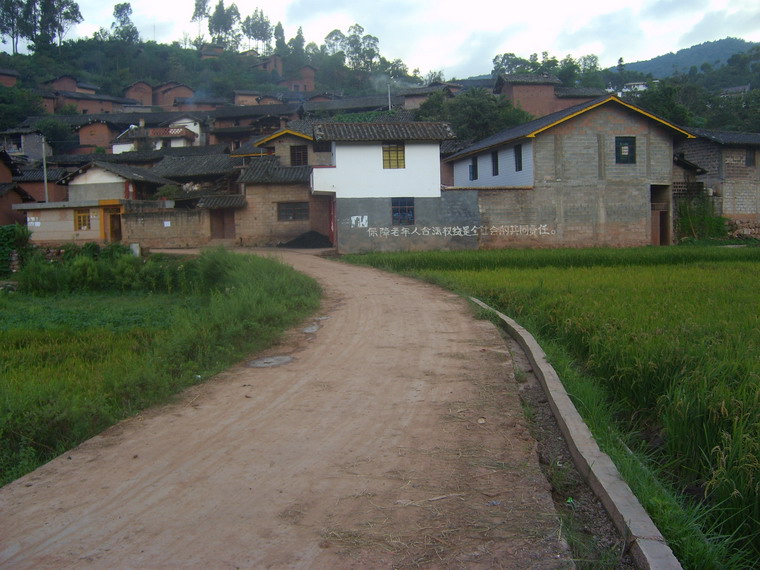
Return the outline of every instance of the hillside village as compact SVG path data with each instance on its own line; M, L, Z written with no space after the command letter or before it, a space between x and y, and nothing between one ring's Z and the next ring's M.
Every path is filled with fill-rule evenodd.
M440 82L376 96L348 97L316 92L317 69L307 65L283 81L280 95L235 90L233 102L196 95L191 87L176 82L154 85L141 81L125 87L123 98L100 94L97 87L65 75L46 83L42 105L48 113L75 108L76 113L56 115L78 138L78 145L69 155L54 154L36 127L38 116L0 133L0 224L25 223L32 231L32 241L42 245L89 242L139 244L144 247L196 247L214 244L265 246L288 244L333 247L339 252L525 247L670 245L676 242L679 199L706 199L739 235L760 237L760 134L723 132L682 127L601 89L565 87L551 74L502 74L492 79ZM471 89L482 89L531 114L535 119L479 141L460 141L448 123L416 121L415 112L433 93L452 99ZM281 61L275 54L257 64L281 74ZM373 122L346 122L346 116L378 112ZM0 85L12 86L15 78L13 70L0 70Z

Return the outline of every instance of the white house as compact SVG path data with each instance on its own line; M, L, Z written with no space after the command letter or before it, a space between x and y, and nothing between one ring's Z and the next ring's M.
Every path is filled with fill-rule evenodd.
M462 233L462 226L474 226L478 217L476 192L441 193L441 142L454 137L447 123L426 122L389 122L385 123L319 123L314 126L314 143L317 148L330 151L332 159L329 166L315 166L312 175L312 192L333 194L335 198L335 244L340 252L416 250L471 247L476 245Z

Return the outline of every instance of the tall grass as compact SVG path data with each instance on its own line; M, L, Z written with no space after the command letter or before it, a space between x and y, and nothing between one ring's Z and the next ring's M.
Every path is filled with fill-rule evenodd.
M128 282L147 285L149 292L122 294L88 293L42 296L38 289L34 300L22 293L0 295L0 480L6 483L119 420L155 403L162 402L183 388L272 343L282 331L318 308L320 291L316 282L273 260L215 250L194 259L173 259L166 257L150 262L149 277L139 276ZM38 303L51 308L47 312L33 309ZM152 292L152 288L170 290L173 294ZM165 266L165 272L155 270L155 264ZM86 280L98 291L102 287ZM28 277L22 289L34 280ZM188 276L184 286L180 275Z
M453 289L478 297L520 321L542 340L558 344L585 372L589 384L599 385L618 413L611 416L637 435L641 450L656 459L665 479L662 484L696 496L711 514L701 517L703 532L738 538L751 560L760 557L760 300L756 286L760 273L760 248L737 249L690 247L622 250L501 251L374 256L362 256L359 261L403 269ZM691 560L701 560L703 566L714 567L703 552ZM697 550L692 544L691 553L680 551L679 556L694 556Z

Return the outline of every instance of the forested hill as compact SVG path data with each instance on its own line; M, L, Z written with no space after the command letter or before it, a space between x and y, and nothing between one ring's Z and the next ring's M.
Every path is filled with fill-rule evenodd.
M627 70L653 76L658 80L678 74L686 74L693 67L700 71L704 71L717 68L725 64L733 54L743 53L760 44L745 41L741 39L728 37L717 41L707 42L656 57L650 60L624 64Z

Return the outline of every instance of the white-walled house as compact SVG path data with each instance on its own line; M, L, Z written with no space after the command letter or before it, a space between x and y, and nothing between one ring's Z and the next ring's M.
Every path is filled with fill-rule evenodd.
M475 226L478 216L477 193L441 193L441 141L454 138L448 124L431 122L389 122L385 123L319 123L314 126L314 144L318 149L330 151L332 159L329 166L315 166L312 175L312 193L331 194L335 196L335 244L340 252L386 251L463 248L476 246L463 232L463 227Z

